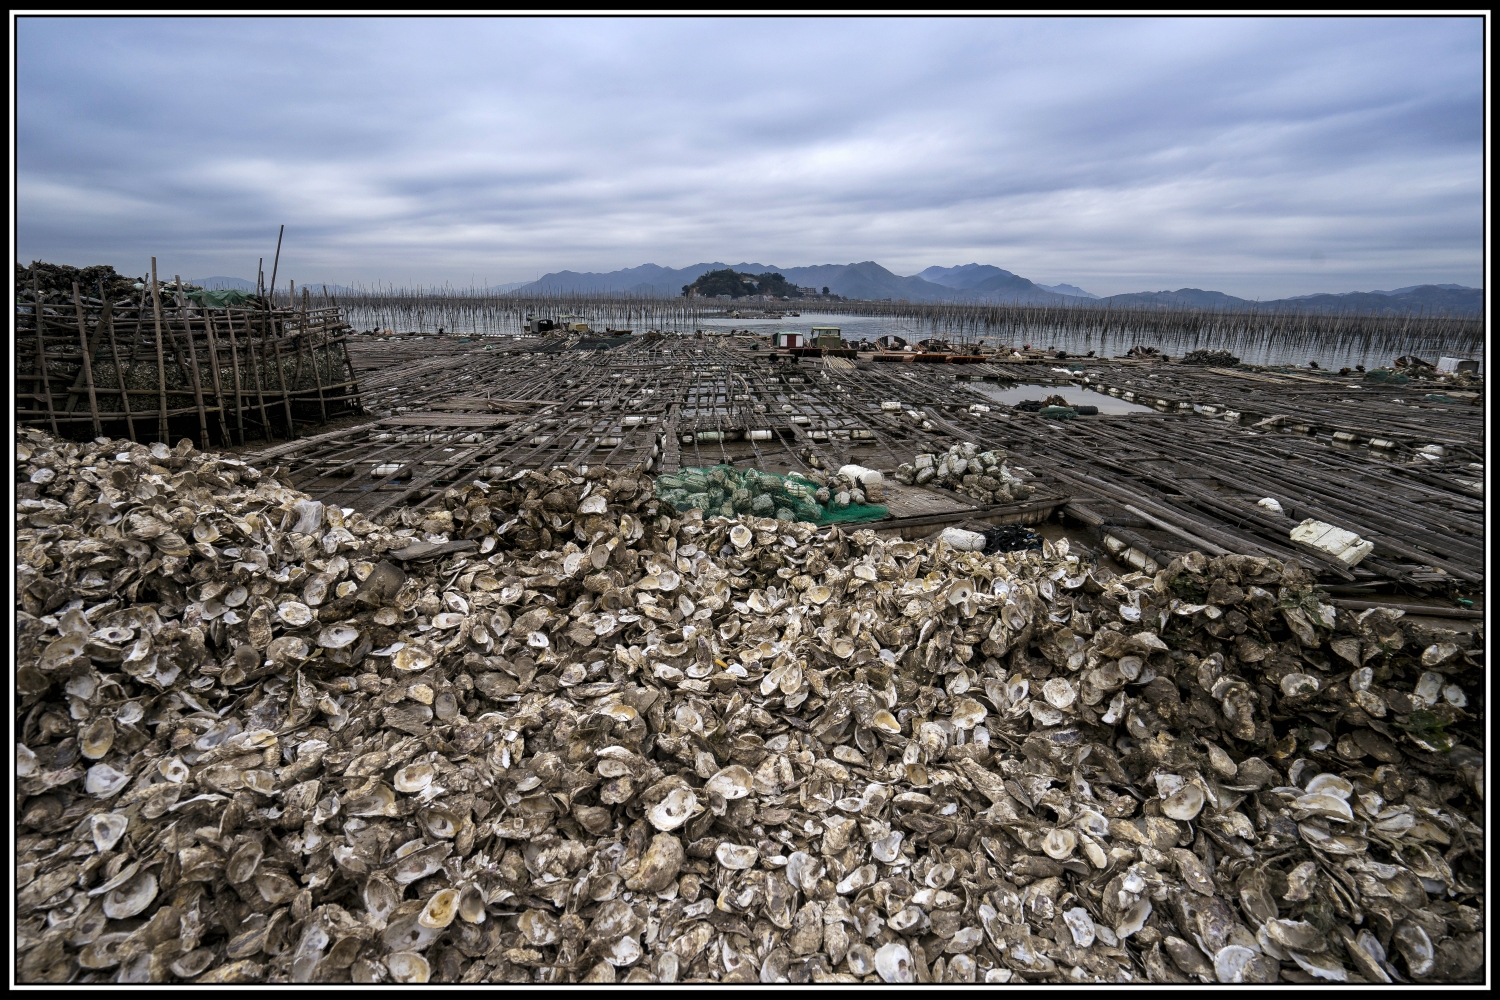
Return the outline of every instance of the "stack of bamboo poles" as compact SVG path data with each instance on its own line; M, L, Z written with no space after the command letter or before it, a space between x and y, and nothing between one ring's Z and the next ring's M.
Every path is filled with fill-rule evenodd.
M102 288L43 293L34 277L16 290L16 383L18 424L49 428L54 433L123 436L138 442L192 436L199 447L246 442L247 438L296 437L299 425L321 423L359 408L359 387L345 344L349 328L337 307L313 309L305 289L300 308L204 308L182 298L180 281L165 290L157 280L153 258L151 287L135 298L112 300Z

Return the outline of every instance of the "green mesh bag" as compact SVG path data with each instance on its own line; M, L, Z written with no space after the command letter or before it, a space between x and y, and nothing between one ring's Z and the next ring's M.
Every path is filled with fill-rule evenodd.
M786 476L757 470L721 465L707 468L684 468L675 473L658 476L655 481L655 496L680 512L694 508L703 510L706 516L748 514L785 521L800 521L820 525L874 521L889 516L888 508L880 505L820 503L815 499L819 485L795 473Z

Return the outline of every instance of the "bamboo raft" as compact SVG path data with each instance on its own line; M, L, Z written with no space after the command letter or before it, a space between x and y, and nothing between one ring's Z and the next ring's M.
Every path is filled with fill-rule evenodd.
M73 283L71 294L41 291L33 279L31 288L18 287L15 311L17 423L45 428L53 433L107 435L145 442L191 437L199 447L245 444L251 438L295 437L301 428L358 411L359 386L345 346L349 328L337 307L311 308L305 289L301 308L208 308L189 302L180 294L162 295L153 272L151 289L132 297L105 297L103 288L86 290Z
M1473 592L1484 585L1483 408L1424 401L1436 383L1370 387L1358 377L1091 359L1061 371L1025 369L1027 382L1043 380L1076 404L1098 393L1130 392L1154 411L1059 422L999 404L970 388L970 379L1004 379L1007 365L888 365L861 358L775 359L745 337L633 339L611 350L585 350L563 338L441 338L382 340L356 335L348 339L371 419L365 423L251 453L315 497L378 515L397 505L429 506L447 489L523 468L562 465L638 466L656 473L729 462L782 473L857 464L889 471L921 452L938 452L964 440L1009 450L1012 464L1031 471L1037 495L1025 503L983 508L966 497L937 490L892 491L892 518L873 527L915 538L948 524L1033 523L1061 514L1122 561L1153 570L1189 550L1267 555L1312 565L1336 592L1352 598L1391 586L1410 592ZM1305 517L1328 521L1374 542L1374 552L1353 568L1290 540L1290 529ZM1280 515L1257 503L1268 496L1280 501Z

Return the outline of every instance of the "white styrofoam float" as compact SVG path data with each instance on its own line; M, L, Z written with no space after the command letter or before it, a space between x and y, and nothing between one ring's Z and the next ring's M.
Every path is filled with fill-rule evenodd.
M1373 550L1373 542L1364 539L1353 532L1313 519L1306 519L1289 532L1292 541L1306 544L1337 559L1349 567L1355 566Z

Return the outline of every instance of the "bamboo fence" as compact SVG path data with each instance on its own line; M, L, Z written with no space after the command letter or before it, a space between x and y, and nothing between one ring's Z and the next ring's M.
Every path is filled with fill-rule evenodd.
M106 297L103 288L42 291L34 275L17 277L15 334L16 364L15 388L18 423L73 436L110 435L143 442L189 436L200 446L243 444L250 438L294 437L305 427L359 410L359 386L345 343L350 329L336 306L314 307L305 289L298 308L259 305L210 309L184 299L176 286L163 287L156 279L154 259L151 286L134 296Z

